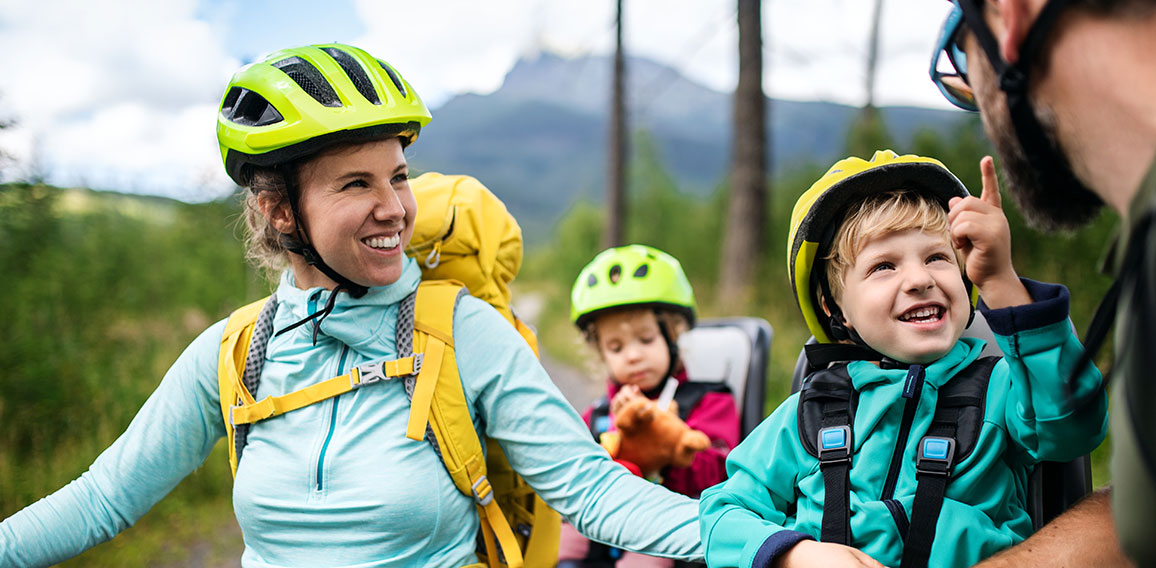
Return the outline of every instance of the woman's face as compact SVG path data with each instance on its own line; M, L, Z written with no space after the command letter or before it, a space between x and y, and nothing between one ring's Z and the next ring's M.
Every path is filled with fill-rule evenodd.
M342 146L322 153L302 166L299 173L301 197L298 201L306 235L326 264L353 282L366 286L381 286L395 283L401 275L405 249L412 235L417 203L408 183L408 169L399 139L392 138L349 146ZM299 287L305 288L317 286L332 288L335 284L314 267L307 265L295 254L294 271Z

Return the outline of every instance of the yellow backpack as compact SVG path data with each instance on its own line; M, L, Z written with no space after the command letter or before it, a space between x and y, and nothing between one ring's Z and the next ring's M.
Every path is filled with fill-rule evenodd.
M414 441L429 437L458 490L476 501L485 551L479 549L478 560L489 566L552 566L556 562L561 520L512 469L498 444L487 438L485 453L471 421L457 369L453 338L453 312L460 294L467 292L492 304L521 334L537 354L537 341L533 331L511 312L509 284L520 268L522 249L520 228L498 198L473 177L428 173L411 181L411 186L420 205L409 252L422 266L423 283L398 313L398 359L359 365L349 372L298 391L257 401L251 394L259 377L276 303L264 298L231 313L222 337L218 370L221 407L228 436L230 464L235 475L249 425L382 380L400 379L412 384L411 409L406 435Z

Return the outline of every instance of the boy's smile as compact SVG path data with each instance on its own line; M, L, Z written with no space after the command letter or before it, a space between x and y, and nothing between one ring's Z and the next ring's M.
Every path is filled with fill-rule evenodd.
M869 238L844 277L844 289L838 302L850 329L856 331L867 345L891 358L908 363L929 363L947 353L962 334L970 315L970 302L955 254L946 236L910 229Z

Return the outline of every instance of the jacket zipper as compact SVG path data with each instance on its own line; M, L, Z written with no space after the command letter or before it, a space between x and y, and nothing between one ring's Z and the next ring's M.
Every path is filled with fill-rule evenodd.
M904 451L919 402L924 379L924 368L920 365L911 365L908 370L902 395L906 400L900 430L895 444L887 478L881 496L881 500L887 501L893 497Z
M886 499L883 502L889 511L897 527L901 539L905 540L909 527L909 521L907 517L906 512L901 504L897 500L891 499Z
M323 490L323 469L326 452L334 434L338 412L340 395L332 397L331 410L328 431L324 442L318 457L316 468L316 486L315 490L319 492ZM348 346L343 345L336 375L342 375L348 350Z

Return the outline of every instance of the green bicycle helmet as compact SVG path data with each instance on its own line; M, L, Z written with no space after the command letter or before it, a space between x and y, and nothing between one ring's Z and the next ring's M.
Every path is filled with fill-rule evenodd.
M795 298L809 329L819 343L829 343L843 338L841 333L832 329L832 319L822 309L818 292L828 293L823 259L827 256L835 234L851 206L874 194L897 189L913 190L931 196L947 210L949 200L954 197L967 197L969 193L961 181L938 160L915 155L898 155L888 149L874 152L870 160L852 157L838 161L797 200L792 213L787 245L788 270ZM965 278L974 307L977 298L976 291ZM828 303L833 312L839 309L832 301Z
M609 309L630 306L664 308L683 314L690 325L694 324L696 306L693 291L679 261L665 252L649 246L634 244L603 250L583 268L573 286L571 294L571 321L581 329L585 328L599 312Z
M217 135L226 172L238 185L248 186L250 166L275 166L309 155L335 143L371 141L395 136L402 138L404 144L412 143L431 118L430 112L417 94L399 73L388 64L355 47L341 44L320 44L275 51L260 61L244 66L234 74L224 93L217 121Z

